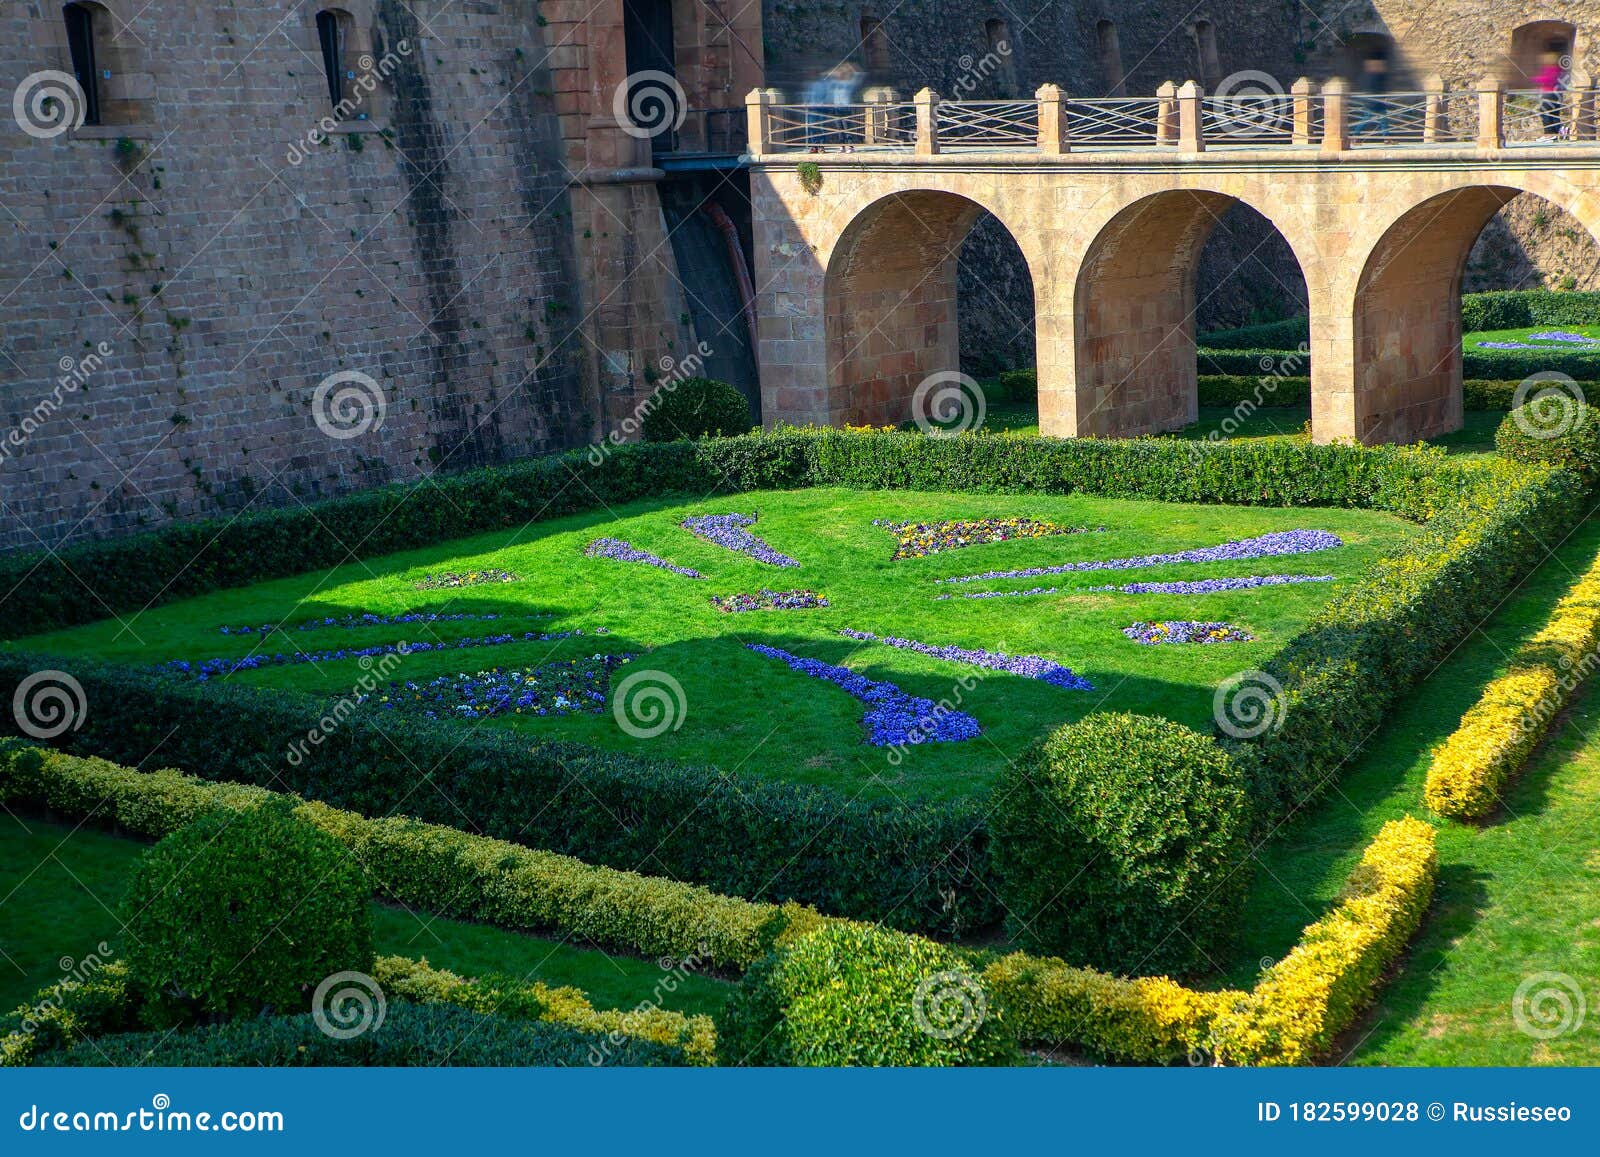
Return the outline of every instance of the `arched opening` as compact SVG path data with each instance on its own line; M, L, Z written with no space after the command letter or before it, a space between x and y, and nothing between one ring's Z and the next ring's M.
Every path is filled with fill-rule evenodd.
M1354 434L1362 443L1411 442L1456 430L1462 423L1463 329L1461 319L1461 297L1469 257L1485 228L1510 202L1532 203L1551 216L1563 215L1559 206L1507 186L1473 186L1437 195L1410 209L1387 229L1367 259L1356 289L1353 305Z
M349 13L333 9L324 9L316 13L315 22L330 106L336 116L342 116L350 95L350 82L354 79L347 55L349 51L351 20Z
M888 83L893 71L893 63L889 39L882 19L868 14L862 14L859 24L860 39L866 70L875 82Z
M986 210L969 199L947 192L913 191L886 196L861 212L844 231L830 258L824 280L828 394L826 408L830 422L869 425L898 424L912 418L911 403L918 386L934 374L954 374L961 370L960 312L958 308L958 276L965 240ZM1019 306L1018 316L1031 316L1031 308Z
M1305 283L1291 246L1264 217L1230 196L1208 191L1174 191L1151 195L1124 208L1097 234L1078 272L1074 297L1074 388L1066 402L1075 409L1069 420L1050 420L1047 425L1084 434L1124 436L1172 431L1193 423L1198 417L1196 322L1210 298L1230 285L1257 277L1250 257L1270 243L1281 248L1285 268L1271 274L1281 285L1284 316L1302 306ZM1205 301L1197 291L1202 255L1214 236L1233 253L1233 270L1206 286Z
M1009 99L1018 96L1019 87L1015 48L1008 20L997 18L986 20L984 25L986 52L982 67L992 78L991 87L996 97Z
M1197 78L1205 91L1211 91L1218 85L1222 77L1215 26L1211 20L1199 20L1191 27L1195 44L1197 67Z
M1099 20L1096 26L1096 38L1103 83L1107 95L1117 97L1126 96L1126 81L1118 31L1115 23L1109 20Z
M1507 87L1513 90L1525 90L1533 87L1537 76L1544 67L1546 55L1552 52L1570 68L1574 55L1576 28L1572 23L1556 20L1545 20L1527 23L1513 30L1505 80Z
M68 49L73 74L82 93L84 105L82 124L87 125L101 125L107 123L108 94L104 90L104 81L108 78L107 39L112 25L110 14L97 4L73 2L63 6L62 13L66 28Z

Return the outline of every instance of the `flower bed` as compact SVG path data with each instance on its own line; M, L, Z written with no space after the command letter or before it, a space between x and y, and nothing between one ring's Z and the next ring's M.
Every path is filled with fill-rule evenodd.
M995 579L1021 578L1086 571L1144 568L1149 566L1182 563L1249 560L1264 557L1303 554L1340 547L1344 543L1337 535L1321 530L1295 530L1275 532L1255 537L1227 542L1216 546L1164 553L1071 563L1006 571L994 571L935 580L942 583L964 583Z
M226 676L240 671L309 663L331 662L354 658L373 658L391 654L409 655L427 652L467 649L523 642L554 641L584 634L581 629L548 633L526 632L521 635L505 634L464 638L433 642L424 641L377 644L366 647L251 655L236 658L221 657L200 661L174 660L161 665L163 669L194 676L199 682Z
M584 549L585 556L613 559L619 561L638 563L662 569L693 579L704 578L701 574L693 569L673 564L649 552L637 549L625 541L607 537L591 541Z
M1334 581L1333 575L1270 575L1186 581L1149 582L1076 588L1040 587L1014 591L990 591L962 593L963 598L976 599L1111 592L1137 594L1163 593L1189 595L1215 593L1291 584ZM935 596L936 600L951 599L952 595Z
M710 597L711 604L723 613L735 613L762 610L784 610L826 607L830 605L827 599L813 591L801 589L780 592L764 589L754 594L739 594Z
M511 669L494 668L477 672L442 676L427 682L394 682L358 700L383 709L413 712L428 718L482 719L505 714L545 715L602 714L613 671L634 656L625 653L556 661L529 668Z
M438 574L425 574L422 579L416 581L411 585L418 590L453 589L480 585L507 583L520 581L520 577L502 569L493 568L463 572L442 572Z
M746 649L783 662L793 670L833 683L870 706L862 721L869 729L868 743L875 746L899 746L933 742L959 742L981 735L981 728L976 719L964 713L946 708L928 699L909 695L892 683L871 680L847 668L797 656L781 649L758 643L748 643Z
M1067 526L1029 518L982 518L966 520L951 520L928 523L916 522L898 522L882 519L874 520L873 525L887 528L896 535L896 547L891 560L924 556L969 546L995 543L1017 539L1035 538L1088 532L1088 528Z
M723 515L703 515L686 517L680 525L698 536L732 551L745 554L767 564L783 567L800 567L798 561L775 550L761 539L744 529L756 522L756 517L732 513Z
M362 627L473 621L496 621L505 616L495 613L472 614L468 613L407 612L395 615L379 615L368 613L308 620L294 624L282 623L268 623L257 626L221 626L218 632L225 635L269 634L277 631L286 631L292 626L294 630L305 631L331 628L350 629ZM547 614L521 617L551 617Z
M1142 645L1181 644L1209 644L1254 641L1254 636L1240 628L1224 622L1177 621L1137 622L1123 629L1123 635Z
M857 640L880 642L888 646L915 651L928 656L1004 672L1042 681L1064 689L1093 691L1093 685L1064 666L1039 656L1025 655L1014 656L986 650L933 645L897 637L881 637L868 632L841 628L840 634Z

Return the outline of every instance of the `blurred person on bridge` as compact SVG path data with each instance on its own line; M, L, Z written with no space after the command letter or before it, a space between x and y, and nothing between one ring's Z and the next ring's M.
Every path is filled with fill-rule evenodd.
M852 105L856 102L856 93L863 81L863 71L854 61L847 59L834 65L804 88L802 100L806 107L807 128L806 139L810 151L817 152L832 144L840 144L851 150L848 128Z

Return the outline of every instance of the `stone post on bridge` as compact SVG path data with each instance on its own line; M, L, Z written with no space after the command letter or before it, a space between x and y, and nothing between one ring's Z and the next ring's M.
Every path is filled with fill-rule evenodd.
M1186 153L1199 153L1205 151L1205 144L1202 125L1202 112L1203 90L1197 82L1191 79L1185 82L1177 91L1178 121L1178 134L1180 149Z
M1321 152L1328 154L1342 153L1350 148L1349 117L1349 85L1343 78L1335 77L1325 83L1322 90L1323 108L1323 129Z
M1481 78L1477 83L1478 103L1478 122L1476 142L1479 149L1496 150L1505 146L1504 110L1504 87L1500 78L1491 74Z
M937 129L937 110L941 97L930 88L924 88L914 95L913 100L915 115L915 155L934 155L940 152Z
M894 136L891 127L891 106L898 100L898 95L892 87L876 86L866 90L862 97L865 106L864 113L863 144L868 145L892 143Z
M1593 140L1600 136L1600 110L1597 106L1597 101L1600 97L1593 78L1587 72L1575 71L1570 76L1569 89L1571 140Z
M1156 91L1157 104L1156 145L1161 146L1176 146L1178 142L1178 123L1177 86L1170 80L1161 84Z
M1442 76L1435 74L1428 76L1424 82L1424 106L1423 139L1424 143L1435 143L1448 139L1446 84Z
M746 102L747 122L747 152L755 157L772 151L772 136L770 107L779 101L780 94L774 89L754 89L747 94Z
M1292 108L1292 144L1297 145L1309 145L1313 142L1314 99L1315 85L1309 77L1301 77L1291 86Z
M1035 98L1038 103L1038 146L1041 154L1049 156L1063 155L1071 151L1066 100L1066 95L1056 84L1043 84L1036 92Z

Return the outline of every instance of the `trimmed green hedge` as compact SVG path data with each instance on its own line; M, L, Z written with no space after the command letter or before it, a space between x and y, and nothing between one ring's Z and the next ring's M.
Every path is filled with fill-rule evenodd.
M1495 433L1495 449L1505 457L1514 461L1544 463L1573 470L1591 489L1600 479L1600 410L1555 384L1542 393L1534 392L1526 403L1502 420Z
M387 899L436 914L533 932L552 932L648 957L700 958L714 968L742 970L767 953L779 939L822 922L814 912L792 905L780 907L720 895L693 885L585 864L571 858L399 817L372 819L317 803L297 803L295 816L336 839L368 873L373 890ZM6 740L0 747L0 804L32 807L79 822L117 828L145 838L159 838L204 818L294 799L262 788L213 783L171 770L141 772L100 759L77 757Z
M1198 377L1198 404L1202 407L1230 407L1247 404L1254 408L1306 406L1310 404L1310 378L1294 376L1278 378L1267 375L1241 375L1203 374Z
M388 1004L381 1024L349 1039L333 1039L308 1015L239 1020L175 1033L149 1032L102 1036L36 1057L33 1063L40 1066L93 1067L490 1067L671 1066L685 1063L673 1049L633 1039L601 1048L605 1038L554 1024L516 1020L443 1004L423 1005L395 1002Z
M1521 380L1540 372L1560 372L1580 381L1600 381L1600 353L1577 350L1486 350L1466 350L1462 362L1464 378L1486 380ZM1227 375L1258 376L1280 372L1297 375L1310 374L1311 356L1296 351L1259 348L1230 350L1202 347L1196 351L1199 372L1204 375Z
M1309 342L1309 318L1302 316L1271 322L1198 334L1197 343L1206 348L1220 350L1263 349L1291 350Z
M1576 292L1531 289L1507 291L1494 291L1463 295L1461 313L1464 333L1507 330L1549 325L1600 326L1600 292ZM1309 320L1305 316L1275 322L1204 333L1199 336L1199 344L1210 349L1294 349L1309 341Z
M1102 711L1059 728L1007 766L997 783L991 824L1000 892L1012 938L1020 947L1063 958L1070 963L1126 974L1193 972L1226 947L1235 929L1232 921L1250 881L1251 803L1235 761L1208 736L1166 719Z
M739 390L726 382L700 377L692 377L676 383L668 382L657 389L642 421L641 431L644 441L664 442L718 435L736 435L748 432L753 423L748 402Z

